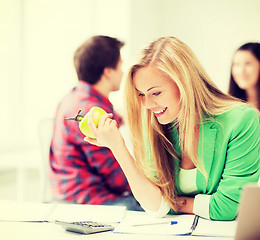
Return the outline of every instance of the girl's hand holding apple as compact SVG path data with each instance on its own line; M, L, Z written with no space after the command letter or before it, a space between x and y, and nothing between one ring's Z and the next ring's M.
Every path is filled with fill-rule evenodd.
M97 128L94 122L95 120L94 116L95 112L95 109L91 109L88 114L88 125L90 129L93 134L94 138L91 138L87 136L84 140L92 144L99 146L107 147L114 151L118 148L124 144L124 141L117 126L117 122L115 120L111 119L113 115L112 113L102 115L99 119L98 123L98 127Z
M89 114L92 113L91 120L92 118L95 125L97 129L98 125L99 119L102 115L108 114L102 108L98 107L92 107L86 115L84 116L81 115L81 111L80 109L75 117L73 117L65 118L64 121L71 120L73 120L79 122L79 128L82 133L87 137L95 139L95 137L88 124L88 122Z
M86 136L84 140L92 144L99 146L106 147L110 148L110 150L115 151L120 149L124 143L124 141L117 126L117 122L112 119L113 114L109 113L109 114L105 112L102 108L98 107L92 107L85 116L80 115L81 109L75 117L63 119L66 120L73 120L79 122L79 128L82 133Z

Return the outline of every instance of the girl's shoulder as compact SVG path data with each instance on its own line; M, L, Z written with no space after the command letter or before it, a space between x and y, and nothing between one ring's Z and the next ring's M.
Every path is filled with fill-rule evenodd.
M242 105L235 106L230 109L227 111L215 117L218 119L232 119L235 123L236 121L237 120L244 120L254 118L259 120L259 114L258 110L251 106L246 104L240 104Z
M234 128L239 129L246 128L251 125L251 126L255 126L252 128L259 129L260 126L259 121L259 114L258 110L246 104L240 104L242 105L235 106L223 113L214 117L214 122L231 129Z

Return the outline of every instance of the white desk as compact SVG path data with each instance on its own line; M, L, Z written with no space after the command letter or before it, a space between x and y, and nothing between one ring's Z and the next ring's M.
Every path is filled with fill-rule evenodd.
M233 238L213 237L180 236L141 234L127 234L108 232L84 235L65 231L62 227L53 223L42 222L40 223L12 222L6 222L6 220L44 220L53 221L56 219L65 221L66 217L72 221L77 221L76 218L84 219L85 217L91 219L91 217L98 219L102 219L109 222L121 221L126 217L130 216L140 220L140 215L146 214L141 212L127 211L122 207L106 206L76 205L58 204L58 205L29 202L25 202L21 203L13 201L5 203L4 201L0 201L0 239L7 240L76 240L85 239L120 240L147 240L147 239L151 240L192 239L194 240L199 239L230 240Z
M7 240L80 240L93 239L102 240L164 240L179 239L184 240L188 239L198 240L196 239L211 240L231 240L232 238L203 237L175 236L150 235L126 234L118 234L110 232L106 232L88 235L84 235L68 232L59 226L54 224L48 223L6 223L0 222L0 239Z

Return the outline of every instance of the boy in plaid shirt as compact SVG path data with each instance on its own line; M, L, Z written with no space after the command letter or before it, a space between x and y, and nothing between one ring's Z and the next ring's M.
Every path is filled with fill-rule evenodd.
M121 69L122 62L120 54L120 50L124 43L114 38L106 36L94 36L81 45L76 51L74 57L74 63L77 73L79 81L77 85L62 100L58 106L55 119L53 136L50 151L51 181L53 198L58 201L64 201L82 204L103 204L124 205L130 210L141 210L140 206L133 196L125 176L118 163L115 159L111 151L107 148L95 146L83 140L84 136L80 131L77 123L73 121L64 121L64 118L75 116L80 108L83 116L89 111L91 107L96 106L103 108L107 113L113 113L113 117L117 122L119 127L122 123L122 118L118 114L114 112L113 107L108 98L110 92L119 90L121 80L123 73Z

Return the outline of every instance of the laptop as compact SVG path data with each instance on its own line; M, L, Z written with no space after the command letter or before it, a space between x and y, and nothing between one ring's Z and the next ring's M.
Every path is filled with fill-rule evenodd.
M237 219L237 227L234 240L260 240L260 186L255 184L251 184L245 186L242 191L241 200L239 209L239 213Z

